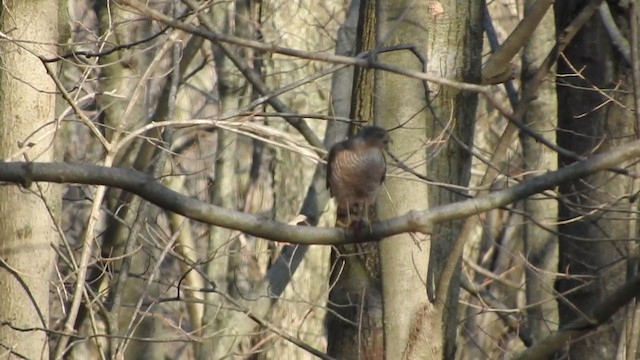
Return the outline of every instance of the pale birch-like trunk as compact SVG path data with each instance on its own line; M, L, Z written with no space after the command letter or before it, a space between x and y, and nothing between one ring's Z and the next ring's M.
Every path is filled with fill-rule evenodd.
M556 301L549 301L555 297L553 286L555 279L554 273L557 268L558 239L555 232L558 213L557 201L543 196L530 197L524 201L524 216L526 216L523 235L524 245L524 255L527 260L525 265L527 320L533 341L538 341L557 328L558 315ZM540 134L551 143L556 143L555 130L557 126L557 100L554 85L549 74L549 80L540 85L536 97L529 105L524 121L530 129ZM522 85L526 82L538 69L555 43L555 28L553 12L549 11L523 48L522 57ZM558 169L557 154L551 149L525 134L521 134L520 139L524 161L525 179ZM524 15L526 18L528 8L534 5L535 1L529 0L524 3Z
M0 328L0 346L2 354L10 358L49 359L48 333L43 330L49 327L49 287L54 255L52 246L57 244L58 234L56 229L60 208L60 186L49 183L32 183L25 179L23 186L0 186L0 287L3 296L0 305L0 321L5 325ZM0 12L0 26L4 35L0 45L1 60L0 73L0 158L6 161L34 161L45 162L54 160L55 110L55 85L38 57L55 58L57 50L55 46L58 39L58 5L56 1L14 0L3 2Z

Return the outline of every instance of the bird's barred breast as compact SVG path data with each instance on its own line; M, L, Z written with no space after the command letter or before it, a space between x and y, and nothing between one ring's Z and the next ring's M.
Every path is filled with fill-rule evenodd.
M337 153L330 181L331 187L335 194L336 198L351 202L364 202L372 203L375 199L380 182L386 168L384 156L380 150L371 152L372 148L367 151L344 151Z

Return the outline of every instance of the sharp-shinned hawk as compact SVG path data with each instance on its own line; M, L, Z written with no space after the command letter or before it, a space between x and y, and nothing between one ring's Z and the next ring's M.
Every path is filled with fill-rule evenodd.
M339 215L346 213L348 220L347 226L351 226L352 220L352 215L358 215L362 221L368 222L368 207L374 203L380 187L385 178L386 168L386 162L383 151L388 146L389 140L389 135L385 129L375 126L366 126L357 135L349 139L336 143L329 151L327 171L327 187L330 191L331 196L336 198Z

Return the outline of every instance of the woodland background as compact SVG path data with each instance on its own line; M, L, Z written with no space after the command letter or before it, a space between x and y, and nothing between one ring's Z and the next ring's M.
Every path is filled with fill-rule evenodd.
M211 0L3 0L0 9L0 309L0 358L13 359L602 359L638 359L640 334L638 216L640 136L640 64L638 60L638 8L633 0L547 0ZM391 130L387 178L376 205L376 221L365 235L335 227L335 208L325 187L325 151L367 122Z

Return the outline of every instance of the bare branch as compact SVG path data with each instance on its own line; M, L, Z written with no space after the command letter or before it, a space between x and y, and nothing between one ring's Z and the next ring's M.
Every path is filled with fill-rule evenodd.
M520 122L527 110L530 101L535 98L539 87L560 54L566 47L577 33L591 17L603 0L591 0L583 6L580 12L560 34L555 45L537 71L523 88L520 102L512 114L508 116L510 122L504 131L493 153L491 160L494 164L499 163L508 152L508 148L512 142L518 127L522 130L527 130ZM465 222L456 242L450 253L443 270L437 288L436 296L442 299L446 298L450 282L454 275L457 259L461 256L464 246L465 240L476 227L476 219L468 218ZM480 186L490 184L498 175L493 167L489 167L481 180ZM544 138L538 134L534 138L539 141ZM553 173L564 172L566 168ZM530 132L526 134L532 136L535 132ZM550 143L545 140L545 146ZM538 177L530 180L540 179Z
M482 80L483 84L495 84L503 82L513 76L512 65L511 67L510 62L520 50L537 27L544 17L554 0L538 0L531 8L525 17L521 21L497 51L493 52L489 59L485 62L482 74Z
M211 41L227 43L251 48L271 53L275 53L299 58L369 68L382 70L420 80L460 89L479 93L486 97L493 106L505 115L509 113L495 94L492 87L461 82L424 73L374 61L370 58L366 57L367 53L354 57L318 52L310 52L268 44L261 42L218 33L213 33L202 28L178 21L166 15L130 0L120 0L121 3L134 9L144 16L183 31L202 37Z
M629 41L623 35L617 25L612 15L609 7L606 1L599 7L598 11L602 21L613 44L623 57L628 64L633 64L632 61L631 49Z
M225 54L230 60L261 95L265 96L273 92L262 80L260 75L251 67L226 44L214 40L214 42ZM284 119L302 134L309 143L309 144L317 148L322 148L322 142L308 125L304 119L298 116L288 116ZM289 113L293 112L283 101L276 97L268 97L267 101L276 111L284 113ZM199 19L209 31L213 32L214 29L209 17L201 13ZM184 1L191 9L196 10L197 6L191 1Z
M640 140L622 145L604 153L596 155L547 174L531 178L509 188L483 196L426 210L413 210L399 217L372 224L370 232L366 229L359 232L334 228L318 228L288 225L260 216L222 208L212 205L178 193L162 185L149 175L133 170L81 164L57 163L28 163L22 162L0 163L0 180L22 184L28 184L34 181L93 184L115 187L131 192L163 208L202 222L233 229L271 240L302 244L332 245L359 242L365 239L377 239L405 232L429 232L432 224L464 218L506 205L523 198L554 187L562 183L617 166L623 162L640 156Z
M553 333L536 344L518 355L515 359L524 360L542 359L548 357L566 343L587 333L594 330L600 325L609 320L617 311L640 293L640 277L636 277L620 287L613 293L600 303L593 307L589 314L589 318L581 317Z

